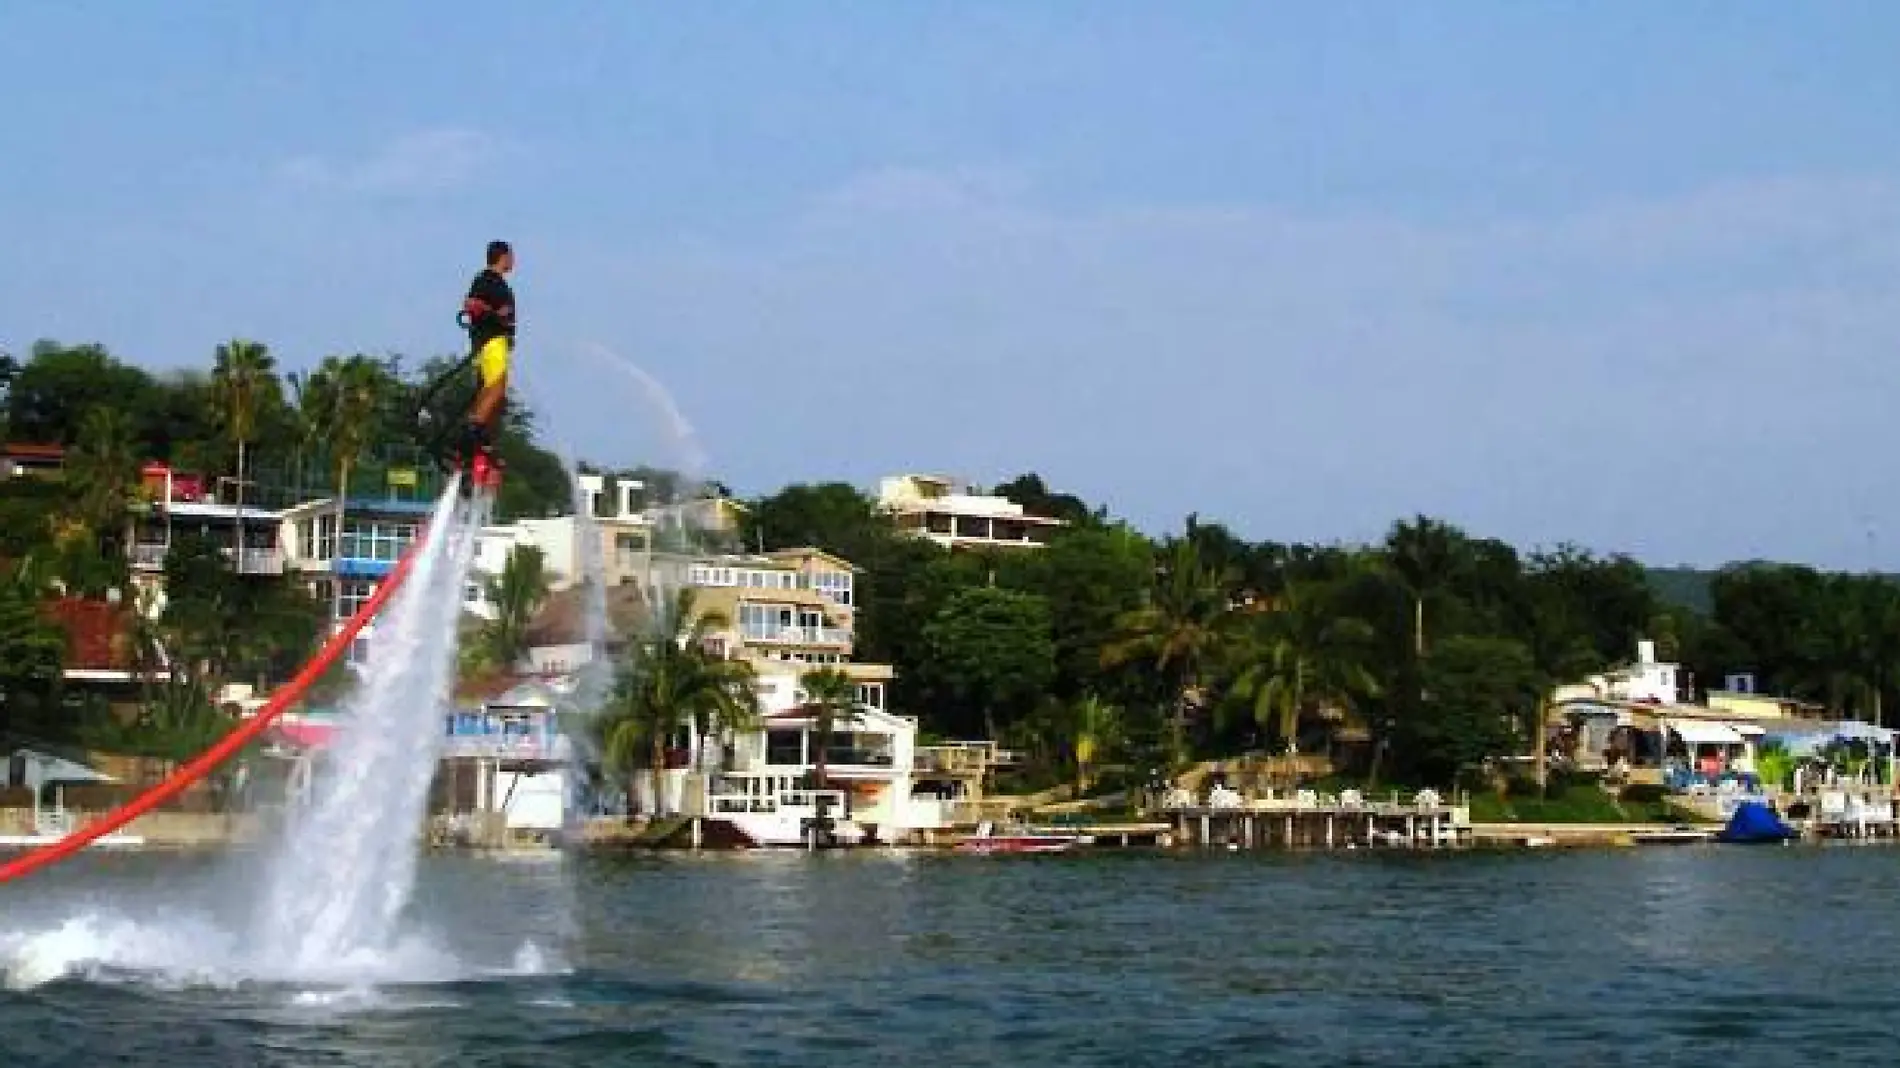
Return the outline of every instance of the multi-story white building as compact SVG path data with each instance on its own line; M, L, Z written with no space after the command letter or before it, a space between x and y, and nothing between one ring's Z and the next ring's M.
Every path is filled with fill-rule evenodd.
M299 504L282 512L281 542L287 569L307 578L319 599L332 604L331 631L339 630L367 602L417 538L434 507L431 501L352 496L340 513L335 500L323 499ZM357 634L347 658L360 663L372 647L376 624L372 622Z
M199 536L216 545L237 574L274 577L285 574L286 563L281 544L282 513L256 504L238 505L232 487L210 487L200 477L180 472L162 463L147 463L141 471L141 502L135 507L127 550L134 587L150 593L145 602L152 611L161 611L164 603L162 579L165 561L174 545L187 536Z
M905 474L881 479L876 507L891 515L900 530L951 548L1006 547L1041 547L1055 531L1065 525L1061 520L1029 514L1021 505L1005 497L979 494L961 480L935 475Z

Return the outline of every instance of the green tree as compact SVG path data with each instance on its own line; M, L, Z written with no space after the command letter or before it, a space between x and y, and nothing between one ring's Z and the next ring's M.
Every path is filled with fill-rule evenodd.
M225 418L212 377L200 369L188 368L172 371L154 381L143 443L149 458L163 461L182 471L208 473L221 469L229 449L221 428ZM262 410L253 441L288 440L281 411Z
M1091 510L1085 501L1075 495L1053 492L1038 474L1031 472L1022 474L1009 481L995 487L992 492L1022 506L1029 515L1058 519L1075 527L1084 527L1099 521L1103 517Z
M1423 516L1394 524L1386 539L1385 552L1391 571L1402 580L1409 594L1413 609L1411 637L1415 656L1422 658L1428 647L1426 631L1429 602L1447 600L1454 586L1467 571L1470 560L1468 539L1464 532L1446 523Z
M652 771L656 809L663 805L661 786L668 742L692 724L704 735L719 730L743 730L758 719L758 704L751 666L744 661L714 656L706 651L707 639L730 624L719 612L697 610L693 589L682 587L660 618L654 636L632 644L617 669L613 692L599 723L601 747L608 768L629 776L643 765Z
M979 712L984 738L998 738L998 724L1023 715L1046 690L1055 672L1054 649L1048 603L1040 596L996 588L978 587L954 593L925 628L924 635L941 691L959 706L938 720L963 730L975 725L965 711Z
M982 584L984 577L977 562L927 540L892 534L871 540L867 557L850 558L863 569L854 581L856 659L892 664L896 672L890 692L892 707L919 710L928 718L950 701L937 687L943 673L933 670L926 628L955 593ZM930 729L953 730L948 725L933 718L925 720Z
M1423 664L1424 697L1416 713L1400 719L1394 745L1401 771L1417 783L1444 784L1487 758L1517 753L1549 684L1538 671L1524 643L1506 638L1453 635L1435 641Z
M877 513L871 500L849 484L838 482L790 485L771 496L751 502L742 525L742 535L747 549L775 549L812 546L857 562L873 555L873 543L893 529L887 517Z
M218 347L215 353L215 368L212 375L225 436L236 445L236 506L240 531L245 500L245 482L248 474L247 451L258 429L260 409L282 404L281 388L275 372L275 361L265 346L253 341L235 339Z
M1105 667L1141 664L1152 666L1168 688L1175 708L1170 718L1172 761L1186 758L1186 725L1191 716L1207 706L1209 671L1239 630L1239 616L1233 611L1238 573L1230 567L1218 570L1204 563L1194 541L1185 537L1168 545L1147 603L1120 618L1115 639L1100 654Z
M79 439L85 416L95 408L118 412L142 437L153 398L153 381L146 372L117 360L102 346L90 344L69 347L46 339L34 344L29 358L12 377L7 399L7 423L14 441L70 445Z
M0 583L0 736L19 730L51 708L59 692L67 646L63 633L39 611L39 591L32 583L9 579Z
M123 586L126 574L125 543L131 521L131 507L139 488L139 455L132 428L125 413L106 408L94 408L85 415L78 441L65 461L63 477L69 492L66 510L75 526L62 536L66 543L62 555L69 567L64 577L70 587L83 592L99 592L95 584L102 581L109 586Z
M1241 663L1233 688L1234 696L1250 705L1255 722L1272 730L1283 746L1297 742L1301 721L1326 706L1354 709L1362 700L1380 695L1381 687L1370 666L1374 653L1375 631L1365 620L1340 612L1331 584L1296 581L1266 603L1266 610L1252 615L1246 642L1237 650Z
M162 644L171 654L174 672L181 682L224 678L242 628L239 624L240 583L226 562L218 542L195 532L180 532L165 555L163 570L167 595L159 621Z
M247 576L233 583L227 612L220 618L229 637L227 670L232 679L247 679L262 690L295 674L316 653L327 630L329 605L312 595L308 588L292 577Z
M815 753L813 777L815 789L824 790L829 788L827 766L835 734L841 729L855 729L863 720L858 708L856 683L841 670L834 667L826 667L802 673L799 682L802 710L811 717L811 730ZM817 815L822 819L827 815L821 804Z
M530 544L511 549L500 574L484 580L487 599L495 606L496 616L482 627L480 634L483 661L497 668L510 669L528 650L528 629L549 593L550 583L541 549Z
M1138 533L1125 526L1102 526L1062 531L1043 551L1010 553L998 572L1002 586L1040 595L1049 603L1058 669L1051 689L1067 701L1091 691L1130 698L1141 689L1127 680L1104 676L1102 652L1117 640L1120 620L1142 607L1154 568L1153 547Z
M1075 771L1075 793L1078 798L1090 789L1100 763L1123 742L1123 714L1120 707L1104 701L1092 693L1067 703L1070 749Z
M69 499L67 487L59 480L47 478L0 479L0 560L16 560L31 555L50 555L57 535L62 527L62 512Z
M366 453L396 385L384 365L367 356L354 355L347 358L328 356L316 372L300 382L298 391L305 424L317 439L325 442L336 475L335 524L340 538L345 529L351 472ZM332 615L341 616L342 583L331 582Z

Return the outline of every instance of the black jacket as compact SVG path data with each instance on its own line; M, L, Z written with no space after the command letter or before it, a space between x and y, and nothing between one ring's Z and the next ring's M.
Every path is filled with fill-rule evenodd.
M472 281L464 305L472 345L477 348L495 337L514 338L516 330L514 296L511 288L503 275L491 268L484 268Z

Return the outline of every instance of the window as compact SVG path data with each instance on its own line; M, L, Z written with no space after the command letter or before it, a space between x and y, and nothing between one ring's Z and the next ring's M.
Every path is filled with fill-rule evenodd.
M316 538L313 559L328 560L334 558L336 547L336 517L332 514L324 514L316 518Z
M852 574L845 572L827 572L818 572L812 579L812 584L824 596L836 604L849 607L852 603Z
M800 766L803 762L802 757L801 730L769 730L766 736L766 761L767 765Z
M383 520L360 520L350 519L345 522L343 535L340 539L339 554L343 558L394 563L415 539L418 527L414 523Z
M376 582L365 580L345 579L340 581L341 590L337 611L337 618L339 623L352 617L375 592Z
M747 637L757 639L771 639L779 637L783 629L794 625L794 610L787 606L741 604L739 614L740 630Z
M883 685L879 683L859 683L857 687L856 699L859 704L878 709L883 709Z

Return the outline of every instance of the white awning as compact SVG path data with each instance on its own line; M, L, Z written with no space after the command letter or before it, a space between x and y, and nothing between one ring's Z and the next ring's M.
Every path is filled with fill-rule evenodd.
M1743 736L1756 737L1764 735L1766 732L1764 728L1755 724L1751 724L1738 723L1732 725L1733 729Z
M1731 745L1743 743L1743 737L1736 729L1724 723L1690 720L1671 720L1668 725L1685 743L1690 745L1711 744Z

